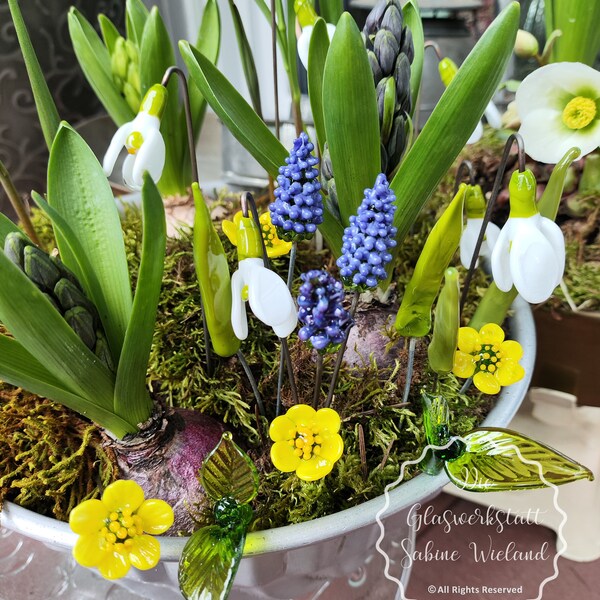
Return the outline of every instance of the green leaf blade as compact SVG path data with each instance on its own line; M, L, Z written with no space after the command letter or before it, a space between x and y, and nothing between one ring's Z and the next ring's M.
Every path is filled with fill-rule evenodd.
M38 115L47 147L50 148L60 124L60 118L55 104L44 77L21 12L18 0L8 0L9 7L30 81Z
M414 144L402 162L391 184L397 198L398 209L395 214L394 224L398 229L397 240L399 245L410 229L417 215L450 167L476 126L485 108L495 92L512 52L519 23L519 4L513 1L489 27L473 49L444 93Z
M324 20L329 23L336 24L340 18L343 12L344 8L344 4L343 0L320 0L319 5L319 13Z
M183 168L184 142L180 124L179 82L177 77L172 77L167 87L168 91L168 100L162 116L160 128L165 143L166 153L165 164L159 184L162 195L185 194L189 179ZM175 64L175 59L172 45L163 20L156 5L150 12L145 24L140 46L140 56L144 58L140 62L141 93L143 97L152 85L160 83L167 69Z
M307 75L309 95L318 144L321 155L326 141L326 131L324 119L323 100L323 84L325 64L330 44L326 25L324 19L318 19L314 26L309 48L308 69Z
M363 198L364 189L372 187L380 170L380 144L378 111L373 77L361 35L352 17L346 12L340 19L330 46L324 70L323 95L327 100L323 105L325 128L336 183L339 206L343 225L349 225L349 217L355 213Z
M109 53L96 32L91 25L79 11L72 6L68 16L68 26L74 52L86 78L98 98L115 123L119 126L133 119L134 113L117 89L113 81Z
M144 29L149 12L142 0L126 0L126 30L127 38L131 40L140 46Z
M103 14L98 14L98 20L101 30L103 40L110 56L113 53L117 39L121 37L119 32L110 19Z
M89 290L92 300L98 308L114 361L118 362L132 308L131 287L120 220L112 192L102 168L91 150L77 133L66 124L60 128L50 153L48 184L48 202L68 223L79 243L85 256L83 261L74 255L64 237L56 231L57 244L63 261L83 282L97 280L98 286Z
M546 488L545 480L551 484L560 485L583 479L593 480L593 475L590 470L553 449L543 444L511 430L495 428L479 428L463 437L467 445L463 454L453 461L448 461L445 466L446 471L452 482L459 487L469 491L482 492Z
M418 105L418 98L420 90L424 60L424 34L422 21L419 12L418 4L416 0L408 0L402 10L405 24L410 30L413 38L414 56L411 66L411 74L410 83L412 103L411 117L413 116Z
M4 252L0 252L0 277L3 282L3 292L0 296L0 320L24 349L46 368L66 389L91 401L107 409L112 409L113 393L113 377L100 361L84 344L46 297L15 264L10 261Z
M216 448L205 458L201 471L201 482L208 495L215 501L225 497L231 497L241 504L247 504L258 494L259 479L258 472L251 460L233 441L231 433L225 432Z
M137 423L143 422L150 416L152 404L146 384L146 373L152 342L163 274L166 249L166 222L162 197L147 172L144 176L142 192L143 227L142 254L131 316L127 329L118 366L116 379L114 409L116 413Z
M182 41L179 45L181 54L193 80L211 107L236 138L252 155L271 176L276 177L280 166L285 164L285 159L288 154L286 150L252 108L227 80L221 72L205 57L191 46L188 42Z
M47 398L77 412L110 431L119 438L128 433L133 433L136 429L133 425L117 416L110 410L95 402L90 401L76 394L65 388L64 383L60 381L15 340L0 334L0 379L11 385L22 388L36 395Z

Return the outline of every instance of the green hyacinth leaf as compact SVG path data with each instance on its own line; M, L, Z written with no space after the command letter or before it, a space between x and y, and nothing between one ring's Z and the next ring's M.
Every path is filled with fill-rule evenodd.
M142 36L146 21L149 15L149 11L141 0L127 0L126 5L126 32L127 38L131 40L139 46L141 45Z
M317 19L313 31L310 41L308 60L308 70L307 74L309 94L311 106L319 149L322 156L326 140L326 136L323 109L323 82L325 63L330 44L326 25L324 19Z
M373 186L381 167L379 118L373 76L360 31L350 14L344 12L339 21L327 55L324 70L322 95L325 100L323 107L324 125L332 163L342 224L348 227L350 216L354 215L364 196L364 190Z
M466 443L465 451L456 459L446 462L445 469L451 481L459 488L475 492L483 492L545 488L549 484L560 485L582 479L594 480L593 474L589 469L551 448L514 431L496 428L477 428L463 438Z
M179 565L179 583L181 591L186 600L221 600L227 598L235 577L242 555L246 534L245 527L235 527L231 530L215 525L202 527L192 535L183 550Z
M413 40L414 56L411 66L411 76L410 81L412 104L411 116L413 116L418 104L418 97L420 89L424 60L424 35L423 26L419 11L417 0L409 0L402 9L405 25L411 32Z
M201 469L201 482L208 495L215 500L219 500L225 497L231 497L241 504L249 503L256 495L258 491L259 479L258 472L248 455L234 443L230 432L225 432L216 448L206 458Z

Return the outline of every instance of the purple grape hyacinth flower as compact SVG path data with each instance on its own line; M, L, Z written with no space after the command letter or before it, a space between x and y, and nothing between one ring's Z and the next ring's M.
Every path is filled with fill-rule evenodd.
M318 180L318 158L313 155L314 145L310 142L307 134L303 131L295 141L289 157L285 159L286 165L279 168L279 174L277 178L278 187L274 191L275 201L269 205L272 223L276 228L279 238L288 241L294 241L311 238L317 230L317 226L323 222L323 204L320 191L321 185Z
M389 250L398 244L395 239L397 228L392 225L395 209L395 195L390 188L385 174L381 173L377 177L374 188L365 190L365 197L358 209L357 214L350 217L350 226L345 228L343 237L342 254L337 261L342 279L346 286L361 290L377 287L378 282L387 279L386 265L391 262L392 256Z
M314 269L302 274L301 278L303 282L300 287L298 298L298 318L302 326L298 333L298 337L303 341L309 341L316 350L323 351L330 345L336 345L342 343L348 329L353 324L353 320L348 311L344 309L342 304L345 294L343 285L326 271Z

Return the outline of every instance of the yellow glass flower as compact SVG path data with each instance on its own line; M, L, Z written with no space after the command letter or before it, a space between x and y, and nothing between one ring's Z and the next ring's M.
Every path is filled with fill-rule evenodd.
M495 394L499 392L501 387L510 385L522 379L525 373L524 369L518 362L523 354L523 349L518 342L512 340L504 341L505 335L503 329L495 323L489 323L481 328L478 332L470 327L460 327L458 338L458 349L455 353L453 372L457 377L464 378L473 377L473 382L478 389L487 394Z
M83 567L97 567L102 576L108 579L116 579L125 576L132 565L142 571L155 567L160 557L160 544L152 535L162 534L172 526L174 519L173 509L165 502L158 499L145 500L142 488L135 481L119 480L106 487L101 499L87 500L75 507L70 513L69 522L72 531L79 535L73 550L74 559Z
M275 418L270 426L269 432L271 439L275 442L271 449L271 459L275 467L284 472L295 472L300 479L307 481L314 481L320 479L330 473L334 464L341 456L343 452L343 441L338 433L341 423L341 419L335 410L328 408L323 408L317 411L305 404L299 404L290 408L286 414Z
M285 255L291 251L292 243L281 240L277 235L276 230L271 221L270 210L259 216L263 238L266 248L268 257L272 258ZM237 232L238 224L242 217L242 211L238 211L233 217L233 221L223 219L222 226L223 231L230 241L234 246L238 246Z

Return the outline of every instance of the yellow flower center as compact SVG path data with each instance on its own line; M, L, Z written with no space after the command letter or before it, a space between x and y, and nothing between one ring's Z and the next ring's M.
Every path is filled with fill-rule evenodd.
M580 96L577 96L570 101L563 110L562 119L564 124L571 129L576 130L581 129L590 124L597 114L597 106L594 100Z
M259 220L261 224L261 228L264 241L267 248L272 248L286 243L278 237L275 226L273 225L271 220L270 211L266 211L266 212L260 215Z
M133 515L131 509L125 509L113 512L104 520L105 525L100 532L103 536L106 543L105 546L106 551L110 552L114 550L121 552L126 548L130 548L132 544L132 538L143 534L143 521L141 517L137 515Z
M133 131L128 137L126 141L126 148L129 154L136 154L142 146L144 139L142 135L139 131Z
M493 373L501 366L501 353L498 346L489 344L486 344L481 346L477 346L477 354L474 354L476 363L476 372L481 371Z
M295 448L294 453L299 457L305 460L311 459L313 455L319 455L321 451L322 438L319 434L319 428L314 424L310 426L298 426L296 431L290 432L291 436L287 442Z

